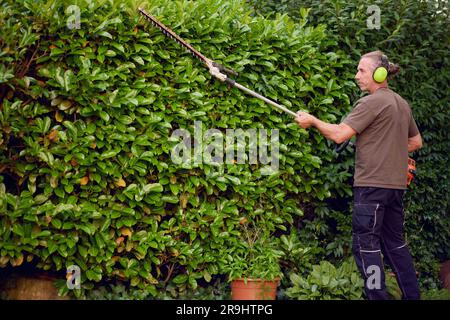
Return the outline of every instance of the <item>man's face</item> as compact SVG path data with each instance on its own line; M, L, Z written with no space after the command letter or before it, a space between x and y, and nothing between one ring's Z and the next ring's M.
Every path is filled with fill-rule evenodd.
M374 67L371 59L369 58L362 58L359 63L356 75L355 74L355 79L358 85L362 91L369 91L369 90L375 83L372 77Z

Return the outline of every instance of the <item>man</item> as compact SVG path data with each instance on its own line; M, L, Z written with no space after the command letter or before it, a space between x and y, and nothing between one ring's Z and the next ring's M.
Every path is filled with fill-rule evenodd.
M365 291L368 299L389 299L385 285L385 277L382 256L388 261L396 275L404 299L420 299L419 288L413 261L405 241L403 233L404 216L402 200L407 184L407 167L408 153L422 147L422 140L408 104L402 97L388 88L387 75L393 75L400 69L389 61L380 50L363 55L360 60L355 78L361 90L371 93L360 99L353 110L339 125L326 123L305 112L299 112L296 121L303 128L315 127L327 138L339 144L356 135L356 155L354 185L354 204L352 228L353 232L353 244L352 249L356 263L365 281Z

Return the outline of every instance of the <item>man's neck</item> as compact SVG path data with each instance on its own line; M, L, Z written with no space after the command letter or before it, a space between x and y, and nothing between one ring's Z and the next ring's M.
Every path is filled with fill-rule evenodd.
M381 85L376 87L369 91L370 93L371 94L375 93L377 90L382 89L386 89L388 88L387 84L385 85Z

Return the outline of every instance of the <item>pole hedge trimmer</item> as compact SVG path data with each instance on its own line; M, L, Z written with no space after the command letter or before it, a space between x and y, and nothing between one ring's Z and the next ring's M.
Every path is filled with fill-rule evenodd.
M225 73L236 76L239 74L233 70L229 69L218 63L206 57L194 48L174 32L142 8L138 8L140 13L156 27L161 30L163 34L171 38L187 50L196 58L203 62L213 76L222 81L245 92L250 95L259 99L295 118L298 117L296 113L281 105L236 82L236 81L230 78ZM347 147L348 141L335 146L335 150L338 154Z
M161 30L163 34L171 38L186 49L196 58L203 62L209 70L210 74L221 81L225 82L231 86L240 89L248 94L261 100L280 110L285 112L295 118L298 114L277 103L261 95L238 83L225 74L237 76L239 74L233 70L229 69L218 63L206 57L194 48L174 32L159 21L155 17L151 15L142 8L138 8L139 12L156 27Z

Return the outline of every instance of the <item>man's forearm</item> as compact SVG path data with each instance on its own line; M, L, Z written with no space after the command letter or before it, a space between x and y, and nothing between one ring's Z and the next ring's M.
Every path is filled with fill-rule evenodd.
M312 126L317 128L323 136L324 136L328 139L340 144L349 139L356 134L355 130L346 124L344 123L338 124L340 125L326 123L307 113L300 110L297 114L296 121L302 128L306 129Z
M342 143L342 141L340 141L338 137L339 129L339 125L326 123L316 118L315 119L312 126L316 127L320 132L320 133L328 139L333 141L337 143Z

